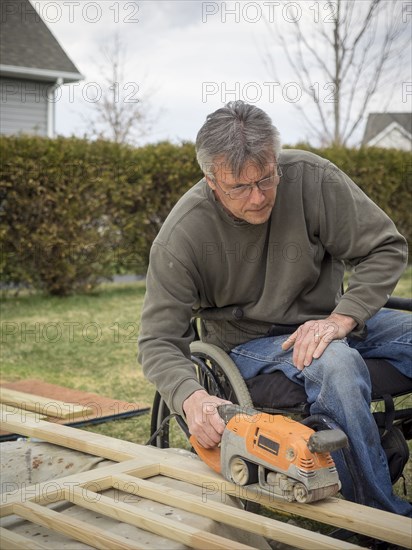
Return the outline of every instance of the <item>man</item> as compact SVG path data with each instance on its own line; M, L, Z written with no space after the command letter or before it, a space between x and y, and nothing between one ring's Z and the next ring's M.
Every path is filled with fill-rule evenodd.
M170 213L152 246L139 344L141 361L146 375L157 387L171 409L185 416L190 430L205 448L219 444L224 425L217 412L210 414L210 404L219 404L222 400L208 395L197 380L190 359L189 346L194 336L189 319L198 308L240 306L245 317L236 321L205 322L204 339L228 351L245 379L280 369L293 381L304 386L312 413L324 413L333 418L347 434L363 479L367 504L400 514L411 515L411 506L393 495L386 459L370 409L370 378L362 356L381 356L390 359L401 372L411 377L410 336L406 330L408 319L404 314L380 309L386 302L405 267L406 243L389 218L343 173L328 161L308 152L291 150L280 151L279 134L267 114L255 106L235 101L212 113L198 133L196 144L197 158L205 177L184 195ZM268 336L271 326L278 324L299 325L299 329L286 336ZM340 294L345 260L355 266L347 292ZM342 465L337 464L346 498L354 499L353 490Z

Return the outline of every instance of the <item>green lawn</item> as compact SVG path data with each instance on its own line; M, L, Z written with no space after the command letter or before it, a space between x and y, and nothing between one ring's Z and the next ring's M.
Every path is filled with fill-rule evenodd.
M39 294L3 297L1 314L1 379L9 381L32 378L68 387L96 393L119 400L144 402L151 405L154 389L143 377L142 370L136 359L140 312L145 290L143 282L133 284L113 285L103 285L91 295L62 298L43 296ZM149 436L149 415L126 419L86 428L107 435L145 444ZM408 267L394 294L408 297L412 296L412 268Z
M136 359L139 320L145 289L144 283L116 285L112 284L102 286L91 295L62 298L46 297L39 295L4 296L1 311L1 379L9 381L32 378L72 388L100 394L119 400L142 402L151 405L155 389L143 376L141 368ZM83 429L138 443L146 444L150 433L150 413L141 416L90 426ZM404 275L394 294L406 297L412 296L412 266ZM329 532L331 528L319 523L311 522L295 517L297 525L322 532ZM174 423L171 432L174 446L185 446L185 439ZM277 515L273 510L261 509L261 513L285 522L290 516ZM412 475L412 461L409 461L404 473L408 484ZM395 491L403 496L403 485L401 481L395 485Z
M140 312L145 290L144 283L138 283L119 285L104 285L91 295L62 298L33 295L5 298L2 305L2 360L1 379L9 381L32 378L68 387L95 393L121 400L151 404L154 390L151 384L145 380L136 359ZM98 432L140 443L146 442L149 434L149 414L87 428Z

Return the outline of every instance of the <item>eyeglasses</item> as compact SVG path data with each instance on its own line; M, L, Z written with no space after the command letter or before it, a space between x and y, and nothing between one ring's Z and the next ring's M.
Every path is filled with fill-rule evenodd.
M251 184L244 184L240 183L235 185L236 186L231 187L230 191L225 191L215 178L211 178L224 194L232 200L236 200L248 197L251 194L252 190L255 186L261 191L267 191L273 188L279 184L279 180L282 175L282 170L278 165L276 168L276 172L270 176L262 179ZM225 185L229 185L224 182L221 182Z

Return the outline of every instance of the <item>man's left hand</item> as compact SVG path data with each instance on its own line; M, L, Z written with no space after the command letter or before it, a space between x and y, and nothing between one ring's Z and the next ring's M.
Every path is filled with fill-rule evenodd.
M282 349L286 351L293 347L293 362L296 367L301 370L310 365L313 359L318 359L323 353L331 341L343 338L353 330L357 324L355 320L351 317L333 312L328 318L320 320L311 320L306 322L297 329L282 345Z

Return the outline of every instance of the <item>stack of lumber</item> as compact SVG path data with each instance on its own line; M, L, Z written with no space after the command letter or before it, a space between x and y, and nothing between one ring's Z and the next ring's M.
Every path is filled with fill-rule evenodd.
M101 396L97 394L63 387L37 380L28 379L15 382L0 382L0 407L6 412L12 412L20 415L22 419L32 417L56 423L77 426L106 422L114 419L125 418L147 413L150 409L148 405L141 403L132 403ZM0 440L12 439L14 435L7 432L0 433Z
M242 488L226 481L200 461L189 456L176 456L159 449L144 446L31 418L22 421L18 414L2 413L4 428L26 436L33 437L55 444L112 460L115 464L53 481L53 487L39 484L28 492L27 488L2 494L1 517L14 515L85 544L87 548L136 549L145 546L136 538L125 538L121 530L115 534L101 527L96 527L81 519L65 517L61 512L50 508L51 503L70 502L94 513L154 533L171 541L176 541L191 548L214 549L230 548L238 550L252 547L178 521L171 516L157 514L151 509L140 508L130 503L106 495L105 491L114 489L139 499L144 498L219 521L241 530L282 542L297 548L327 549L360 548L352 544L299 527L228 506L225 502L226 495L258 502L275 510L293 514L342 528L408 548L412 548L411 532L412 524L409 519L334 498L330 498L310 504L289 503L262 492L256 485ZM5 548L45 548L43 544L3 528L1 536ZM155 476L167 479L181 480L203 489L200 496L153 482ZM211 494L220 495L219 501L208 498Z
M0 387L0 404L3 411L8 412L14 411L22 417L32 417L40 419L57 419L67 421L73 421L79 418L84 418L92 412L91 408L86 406L65 402L59 400L14 390L4 387Z

